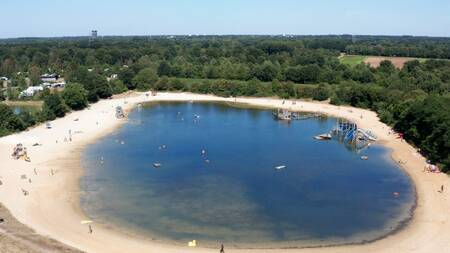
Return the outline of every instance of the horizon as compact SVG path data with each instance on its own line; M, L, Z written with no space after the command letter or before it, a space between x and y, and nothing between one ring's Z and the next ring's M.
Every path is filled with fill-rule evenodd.
M383 34L147 34L131 34L127 35L111 34L100 34L100 31L96 30L99 32L97 38L107 38L124 37L122 38L131 37L217 37L238 36L242 36L269 37L325 37L329 36L331 37L335 36L337 37L348 36L365 37L363 36L372 37L397 37L426 38L450 38L450 36L438 36L420 35L398 34L389 35ZM31 37L33 36L16 37L0 38L0 42L2 40L39 39L69 39L84 38L88 38L93 37L89 34L94 30L90 30L87 35L74 35L52 36L43 36Z
M429 4L419 0L408 1L402 0L393 3L387 0L382 0L377 2L350 0L336 2L323 0L314 2L287 0L275 3L269 0L251 0L243 2L236 0L224 2L210 2L205 0L189 1L174 0L152 3L141 0L131 0L126 3L115 0L101 0L94 3L84 0L73 2L66 2L54 0L43 0L31 2L23 0L9 1L1 4L6 11L1 15L4 20L14 20L0 30L0 39L77 37L88 36L91 30L99 30L99 35L108 36L168 36L196 34L201 35L280 35L284 34L295 35L325 35L354 34L383 36L450 37L450 2L441 0Z

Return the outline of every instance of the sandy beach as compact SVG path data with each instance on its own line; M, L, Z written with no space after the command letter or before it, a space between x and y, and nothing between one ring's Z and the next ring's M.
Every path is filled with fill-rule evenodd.
M217 101L246 103L251 105L322 113L337 117L343 117L358 123L360 127L370 130L378 136L379 142L392 150L392 158L401 165L415 183L417 195L417 206L412 220L406 227L394 234L380 240L366 244L302 249L227 249L225 244L225 252L311 252L350 253L354 252L377 253L390 252L394 253L413 252L427 253L436 252L450 252L450 177L442 173L428 173L423 171L425 160L413 147L389 133L389 127L379 121L376 113L366 110L342 106L338 107L324 103L297 101L295 105L288 99L283 105L283 100L267 98L222 98L209 95L201 95L185 93L160 93L156 96L147 97L144 93L131 93L93 104L89 109L71 113L65 117L51 122L52 128L47 130L44 124L24 132L0 138L0 201L12 214L16 219L42 235L47 236L82 251L89 252L105 252L109 253L120 252L217 252L218 249L201 248L201 241L198 248L182 247L160 243L103 225L92 223L93 233L89 233L88 226L80 223L84 220L89 220L80 209L79 202L80 189L78 183L83 171L80 161L81 152L86 145L107 134L126 122L126 119L115 119L115 107L120 105L126 110L130 110L139 103L153 101ZM31 162L11 159L12 148L18 143L23 143L27 148ZM438 192L442 184L446 188L442 194ZM72 135L72 141L69 140L69 130ZM11 252L7 248L0 252ZM33 146L36 142L41 145Z

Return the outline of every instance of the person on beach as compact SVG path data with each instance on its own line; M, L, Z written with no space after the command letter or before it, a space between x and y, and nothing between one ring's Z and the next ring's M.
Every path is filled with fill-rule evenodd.
M444 191L444 185L441 185L440 192L441 193L445 192Z
M89 224L88 229L89 227L89 233L92 234L93 232L92 226Z
M220 253L225 253L224 249L224 245L222 243L221 246Z

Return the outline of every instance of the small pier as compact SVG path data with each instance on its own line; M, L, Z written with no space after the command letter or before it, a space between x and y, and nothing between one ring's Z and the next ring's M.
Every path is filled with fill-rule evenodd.
M273 112L274 117L278 120L286 121L297 120L306 120L308 119L321 117L321 114L317 113L305 113L293 112L289 110L285 109L279 109L275 112Z

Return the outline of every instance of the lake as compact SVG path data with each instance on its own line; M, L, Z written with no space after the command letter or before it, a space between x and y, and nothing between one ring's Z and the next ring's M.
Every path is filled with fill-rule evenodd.
M297 247L352 243L375 240L393 232L409 220L415 202L415 190L410 178L390 159L389 150L380 145L374 144L363 150L357 150L336 140L320 141L312 139L315 135L328 132L336 125L336 118L318 118L294 121L290 124L273 119L271 110L251 108L238 108L219 103L197 103L165 102L148 104L135 109L130 113L128 122L114 132L88 146L83 153L85 174L80 180L82 209L91 218L98 222L119 227L146 237L165 242L186 245L187 241L197 239L199 246L216 247L223 242L229 247ZM368 156L369 160L361 160L360 156ZM282 165L287 167L280 170L274 168Z

